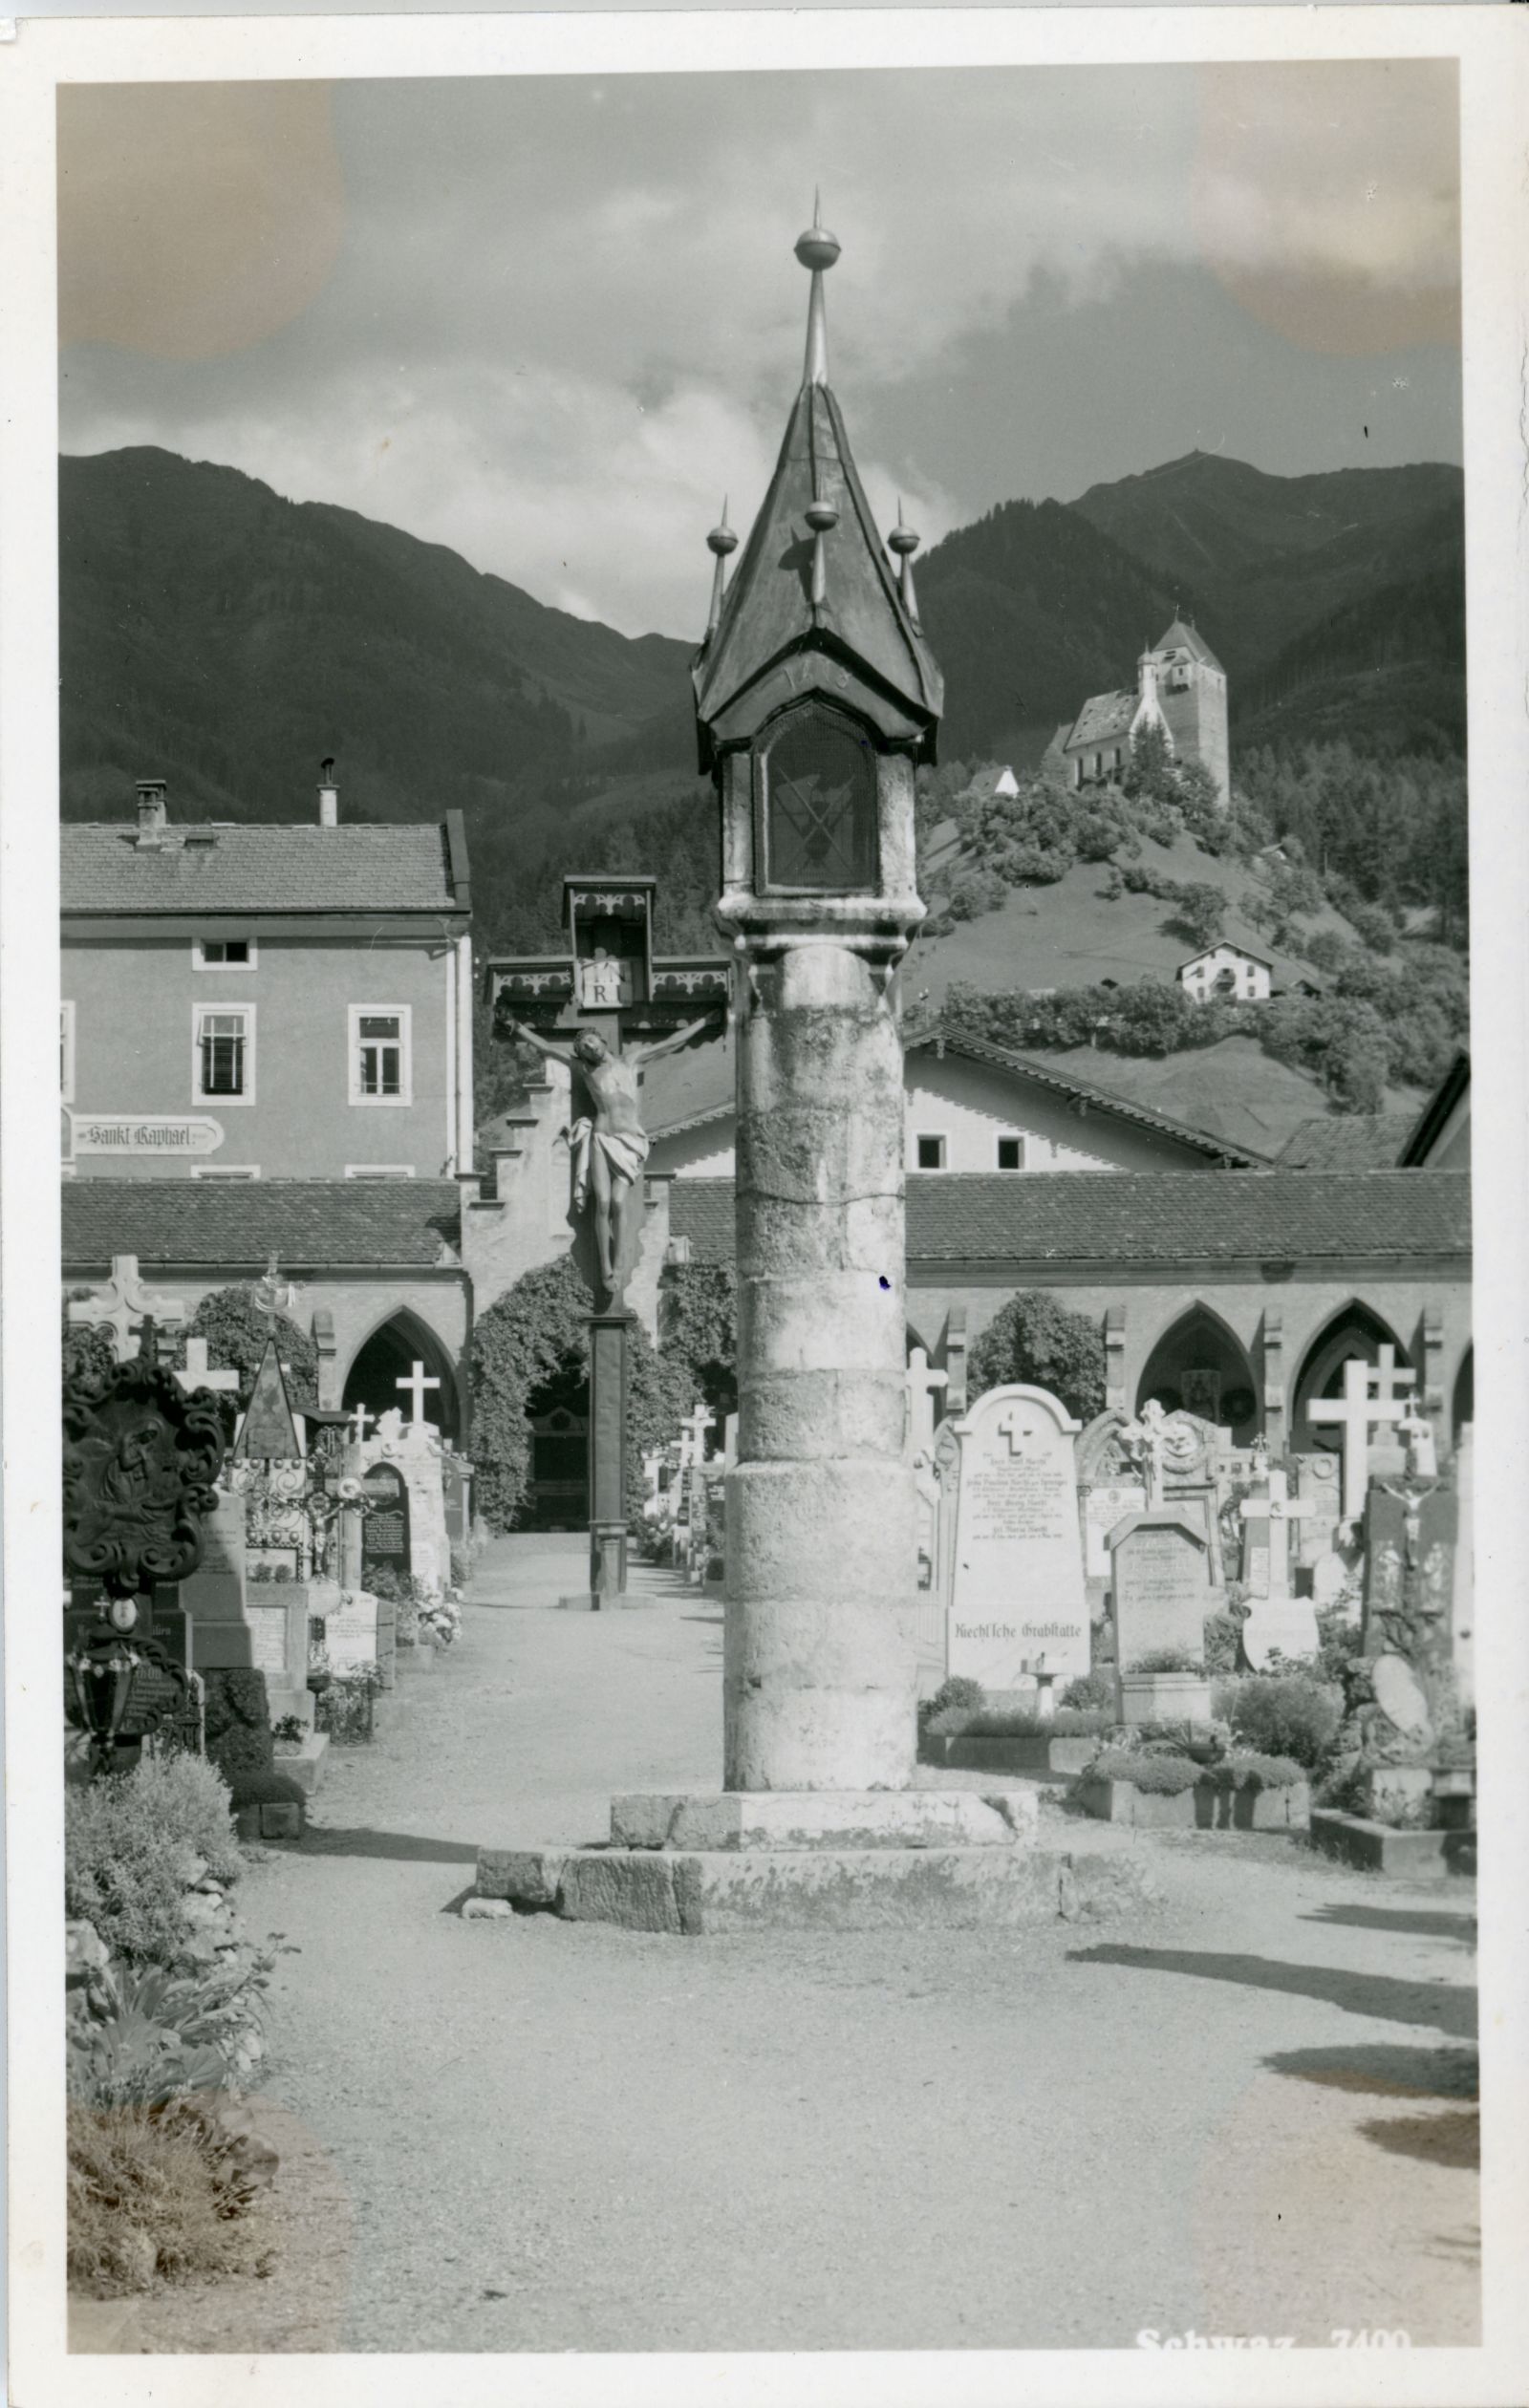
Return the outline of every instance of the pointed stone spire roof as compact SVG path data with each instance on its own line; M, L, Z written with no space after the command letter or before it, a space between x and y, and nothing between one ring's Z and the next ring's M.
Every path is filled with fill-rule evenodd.
M816 687L868 716L883 737L915 741L922 757L931 757L944 692L941 673L910 609L861 485L840 406L829 384L823 278L839 254L837 240L816 222L795 247L812 278L803 382L791 409L776 468L716 620L692 667L703 768L717 747L749 737L761 719L796 692ZM794 662L789 684L773 676L787 659Z
M1188 652L1191 657L1212 668L1219 670L1221 665L1207 643L1195 627L1176 614L1174 622L1152 649L1156 655L1181 650Z
M281 1366L274 1333L269 1339L255 1377L248 1405L233 1449L235 1459L298 1460L303 1454Z

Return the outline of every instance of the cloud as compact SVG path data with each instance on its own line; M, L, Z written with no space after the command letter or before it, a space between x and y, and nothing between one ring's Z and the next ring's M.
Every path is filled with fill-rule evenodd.
M1146 264L1212 271L1247 312L1309 351L1367 330L1377 351L1450 323L1458 270L1452 72L1428 63L1402 67L1109 68L471 79L285 87L119 87L72 98L60 117L64 332L97 338L65 355L64 436L71 449L147 441L246 468L294 498L328 498L448 545L547 599L635 631L699 629L710 566L702 542L725 489L742 530L764 490L799 368L808 285L790 251L816 185L845 251L829 283L830 364L874 506L889 524L899 485L929 542L973 512L973 495L946 487L959 419L1010 407L1015 379L992 338L1025 322L1019 304L1043 282L1067 310L1107 308ZM944 381L949 408L896 412L895 395ZM1114 379L1118 415L1152 362L1134 355Z

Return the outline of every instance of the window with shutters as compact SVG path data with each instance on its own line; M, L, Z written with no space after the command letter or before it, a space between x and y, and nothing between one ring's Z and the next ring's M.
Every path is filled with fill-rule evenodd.
M253 1103L255 1087L255 1015L253 1005L194 1006L193 1100L228 1104Z

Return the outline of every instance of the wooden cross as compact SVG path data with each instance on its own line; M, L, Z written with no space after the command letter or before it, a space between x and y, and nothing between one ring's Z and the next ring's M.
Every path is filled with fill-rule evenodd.
M348 1434L353 1444L360 1445L365 1441L368 1425L374 1424L377 1417L370 1413L363 1403L358 1402L354 1410L348 1430Z
M909 1412L907 1453L912 1457L932 1453L936 1424L936 1398L948 1385L947 1371L930 1369L926 1350L916 1346L911 1351L905 1375Z
M410 1377L396 1379L395 1387L409 1393L413 1408L410 1417L410 1425L417 1427L423 1423L424 1390L439 1389L441 1384L439 1377L426 1375L423 1362L417 1359L413 1364Z
M118 1362L135 1358L140 1349L133 1337L147 1318L158 1325L181 1323L185 1318L185 1303L181 1298L149 1296L140 1279L138 1258L132 1256L113 1257L110 1284L104 1294L69 1303L68 1320L74 1326L104 1326L111 1330Z
M1281 1466L1267 1467L1264 1473L1267 1494L1248 1496L1238 1508L1244 1523L1266 1522L1266 1577L1261 1586L1256 1579L1251 1584L1254 1594L1279 1600L1289 1598L1289 1526L1318 1511L1318 1501L1312 1498L1289 1498L1286 1470Z
M233 1368L211 1369L207 1361L207 1342L203 1337L188 1337L185 1344L185 1365L173 1375L187 1394L203 1387L218 1392L236 1392L240 1385L240 1374Z
M1344 1365L1344 1392L1342 1398L1313 1399L1305 1407L1310 1422L1340 1424L1343 1469L1342 1520L1348 1524L1357 1523L1363 1514L1368 1479L1368 1448L1370 1424L1400 1421L1404 1409L1400 1400L1370 1397L1369 1385L1374 1373L1363 1360L1351 1357Z

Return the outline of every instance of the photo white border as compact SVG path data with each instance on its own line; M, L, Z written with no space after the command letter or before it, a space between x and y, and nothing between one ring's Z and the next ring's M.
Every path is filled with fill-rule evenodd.
M58 1216L54 1012L58 994L54 96L56 82L665 72L1457 55L1461 68L1468 635L1477 1174L1475 1201L1478 1371L1477 1588L1487 1607L1478 1645L1483 1827L1484 2346L1480 2351L1245 2355L1236 2360L1236 2402L1418 2403L1418 2408L1495 2408L1529 2393L1529 2287L1522 2270L1529 2183L1521 1886L1529 1851L1529 1616L1522 1610L1529 1484L1503 1433L1524 1430L1526 1125L1523 1043L1529 575L1523 445L1526 208L1520 144L1529 115L1529 11L1517 7L823 11L466 16L23 19L0 45L0 1194L7 1292L0 1347L6 1624L11 2395L26 2408L101 2400L208 2403L237 2396L307 2403L419 2401L654 2402L917 2403L1217 2402L1230 2397L1225 2355L1153 2357L1127 2351L732 2356L581 2355L70 2358L64 2354L62 2020L52 1979L62 1951L56 1411Z

